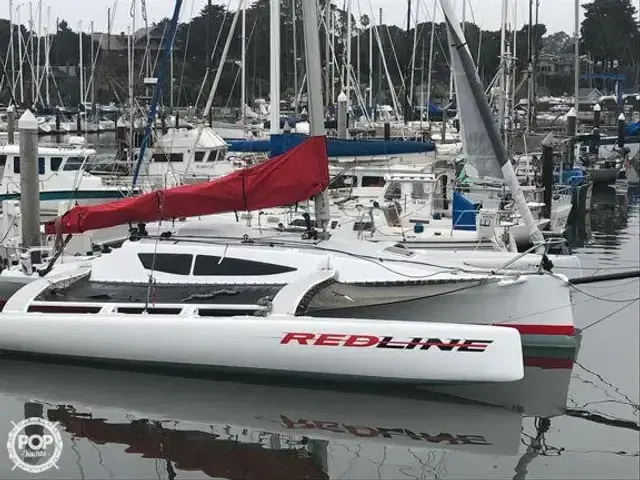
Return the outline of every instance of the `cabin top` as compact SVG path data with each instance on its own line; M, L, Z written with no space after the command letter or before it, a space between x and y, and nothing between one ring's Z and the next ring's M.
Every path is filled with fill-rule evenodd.
M87 148L77 147L59 148L43 147L38 149L38 171L39 175L48 175L55 172L64 171L80 171L85 163L87 158L96 154L96 150ZM19 146L15 145L5 145L0 147L0 169L3 177L20 175L20 157Z
M225 244L206 244L183 241L156 242L151 239L132 242L124 242L123 246L106 255L93 260L91 268L91 280L98 282L131 283L148 283L150 273L156 283L173 284L193 284L218 285L238 282L248 285L286 284L304 276L327 270L336 270L338 282L369 281L406 281L408 274L435 280L451 279L454 275L443 271L435 272L426 266L397 264L393 269L369 261L363 262L358 256L363 255L403 261L416 255L413 251L395 243L367 244L337 241L332 244L339 250L344 250L346 255L335 254L307 245L274 248L266 245L254 245L249 248L245 245Z
M38 146L38 152L39 156L85 156L94 155L98 152L94 149L76 145L61 145L54 147ZM18 144L6 144L4 145L0 145L0 155L19 155L20 151L20 148Z
M384 164L379 165L355 165L346 167L344 166L338 166L330 165L329 170L332 175L341 174L349 175L374 174L403 173L421 173L425 167L421 165L399 164L390 165Z
M389 174L384 176L385 182L435 182L436 178L435 174L421 173L414 174Z

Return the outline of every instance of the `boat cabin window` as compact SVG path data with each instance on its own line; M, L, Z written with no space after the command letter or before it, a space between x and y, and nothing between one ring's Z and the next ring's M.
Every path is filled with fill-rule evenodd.
M51 157L51 171L57 171L62 163L63 162L63 158L61 157Z
M45 158L43 157L39 157L38 160L38 174L40 175L44 175L45 173ZM13 157L14 167L14 173L16 174L20 174L21 170L20 165L20 158L19 156L15 156Z
M206 154L206 152L198 151L196 151L195 154L194 161L197 162L201 162L203 161Z
M189 254L162 254L140 253L138 256L144 268L148 270L165 273L180 275L189 275L191 270L193 255Z
M402 187L401 183L397 182L392 182L387 185L384 196L385 200L389 201L401 199L402 195Z
M196 258L193 274L200 276L254 276L273 275L295 271L296 269L291 267L280 265L227 257L221 258L217 256L199 255Z
M348 188L352 188L357 186L357 177L353 175L338 175L331 180L328 187L330 189Z
M83 157L68 157L63 167L64 172L65 171L75 171L80 169L84 161Z
M353 231L371 231L373 227L373 223L370 221L364 221L366 222L359 221L355 221L353 225Z
M413 182L412 185L412 198L415 199L423 199L427 197L427 195L425 191L425 186L423 182Z
M304 218L294 218L289 224L290 226L295 227L307 227L307 223ZM310 219L310 224L311 228L316 228L316 224L314 219Z
M362 181L362 187L384 187L385 183L384 177L380 176L363 176Z
M183 153L155 153L152 158L153 162L158 162L163 163L170 162L175 163L179 162L183 162Z
M4 167L6 164L7 156L5 155L0 155L0 167Z

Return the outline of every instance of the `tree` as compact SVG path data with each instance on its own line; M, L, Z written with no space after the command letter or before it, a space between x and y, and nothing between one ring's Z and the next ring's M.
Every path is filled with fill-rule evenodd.
M585 18L581 26L582 47L596 64L601 63L604 70L611 69L615 65L623 71L636 73L640 56L640 50L639 46L640 36L638 22L634 19L637 12L631 0L594 0L593 2L583 5L585 12Z
M553 55L558 55L573 52L573 38L563 31L561 31L546 36L542 38L542 53Z

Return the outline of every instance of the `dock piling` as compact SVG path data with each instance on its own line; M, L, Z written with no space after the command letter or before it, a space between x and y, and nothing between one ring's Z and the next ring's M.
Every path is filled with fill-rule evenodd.
M9 144L15 144L15 110L13 105L9 105L6 110L8 118L7 126L8 130L8 135L7 139Z
M40 246L40 209L39 186L38 143L38 121L29 109L18 120L19 134L20 160L20 200L22 216L22 246L26 249ZM39 263L39 259L33 259L35 263Z
M347 125L348 103L348 99L347 95L342 91L337 98L337 121L338 139L347 139Z

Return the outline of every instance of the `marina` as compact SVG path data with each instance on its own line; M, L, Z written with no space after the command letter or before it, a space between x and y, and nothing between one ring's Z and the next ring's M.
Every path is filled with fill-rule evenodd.
M348 0L343 7L320 1L233 0L224 8L208 0L199 15L185 17L186 1L169 0L162 24L150 24L146 1L130 0L127 34L112 35L116 7L108 9L106 33L56 20L55 35L39 1L25 31L17 8L10 1L3 67L0 77L0 131L0 415L7 425L7 462L0 462L0 476L20 478L43 473L54 478L406 478L634 478L638 475L640 298L639 83L627 50L612 66L592 38L612 27L608 2L575 3L575 37L551 34L538 21L540 3L528 2L528 20L516 2L502 0L499 30L483 40L483 30L466 19L478 6L435 0L432 5L406 3L406 30L383 24L383 8L374 19ZM615 27L640 40L636 9L626 0L616 0L624 14ZM75 56L79 67L52 67L67 55ZM264 48L254 35L270 38ZM495 61L482 48L499 52Z

